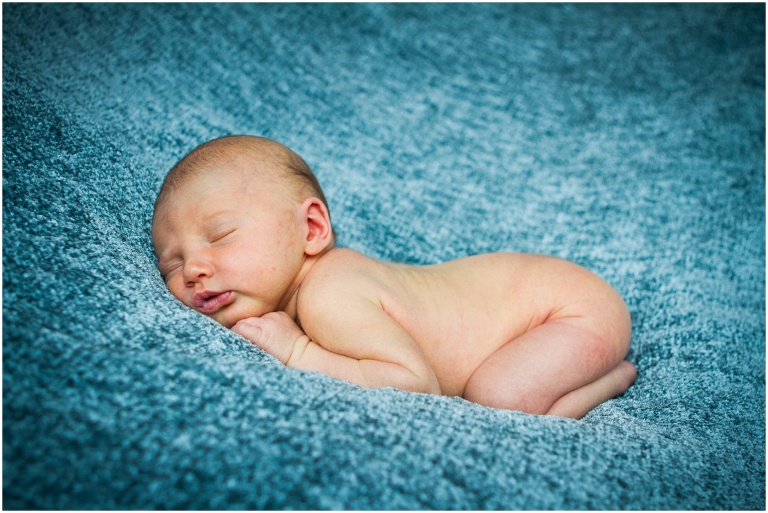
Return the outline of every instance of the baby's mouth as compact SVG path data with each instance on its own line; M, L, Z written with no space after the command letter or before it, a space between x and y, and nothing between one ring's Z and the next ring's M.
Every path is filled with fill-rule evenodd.
M215 312L230 301L232 295L232 291L219 292L207 291L203 291L195 294L192 301L194 308L203 313L210 314Z

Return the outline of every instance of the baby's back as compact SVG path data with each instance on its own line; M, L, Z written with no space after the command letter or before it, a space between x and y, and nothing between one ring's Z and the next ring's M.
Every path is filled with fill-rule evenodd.
M607 305L621 299L607 284L581 267L563 260L547 256L511 253L499 253L479 255L430 266L412 266L380 262L348 249L335 249L322 258L321 267L342 269L365 276L360 286L372 287L383 309L408 332L420 347L438 379L443 395L461 395L468 380L481 363L502 346L531 329L553 318L579 316Z

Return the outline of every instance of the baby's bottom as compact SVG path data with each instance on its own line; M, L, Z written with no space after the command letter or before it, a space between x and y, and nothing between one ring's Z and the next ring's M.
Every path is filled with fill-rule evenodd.
M581 327L577 319L565 319L561 321L548 321L503 346L480 365L468 381L463 395L466 399L483 405L538 414L550 414L579 419L598 405L625 392L635 380L636 370L632 364L623 360L627 351L629 340L607 342Z

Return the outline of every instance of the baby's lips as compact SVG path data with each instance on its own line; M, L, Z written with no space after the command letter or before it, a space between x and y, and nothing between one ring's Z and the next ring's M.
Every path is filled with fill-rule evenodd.
M192 299L192 303L193 307L197 308L201 308L204 304L207 299L219 294L211 291L203 291L194 294Z
M210 291L203 291L195 294L192 299L193 307L204 313L209 314L215 312L222 306L228 302L232 294L231 291L220 292Z

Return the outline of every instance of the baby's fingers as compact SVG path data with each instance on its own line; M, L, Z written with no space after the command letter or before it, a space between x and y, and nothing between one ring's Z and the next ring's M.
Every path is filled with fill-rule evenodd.
M281 339L275 337L271 331L268 323L265 324L263 318L253 317L238 321L231 329L236 333L247 339L255 345L273 356L285 364L290 356L291 347L280 343Z
M268 314L262 317L253 317L240 320L232 327L233 331L247 339L285 364L291 356L296 340L303 333L291 319L289 324L279 317Z
M261 346L261 343L263 331L257 318L249 318L238 321L231 329L238 334L252 342L263 349L267 349Z

